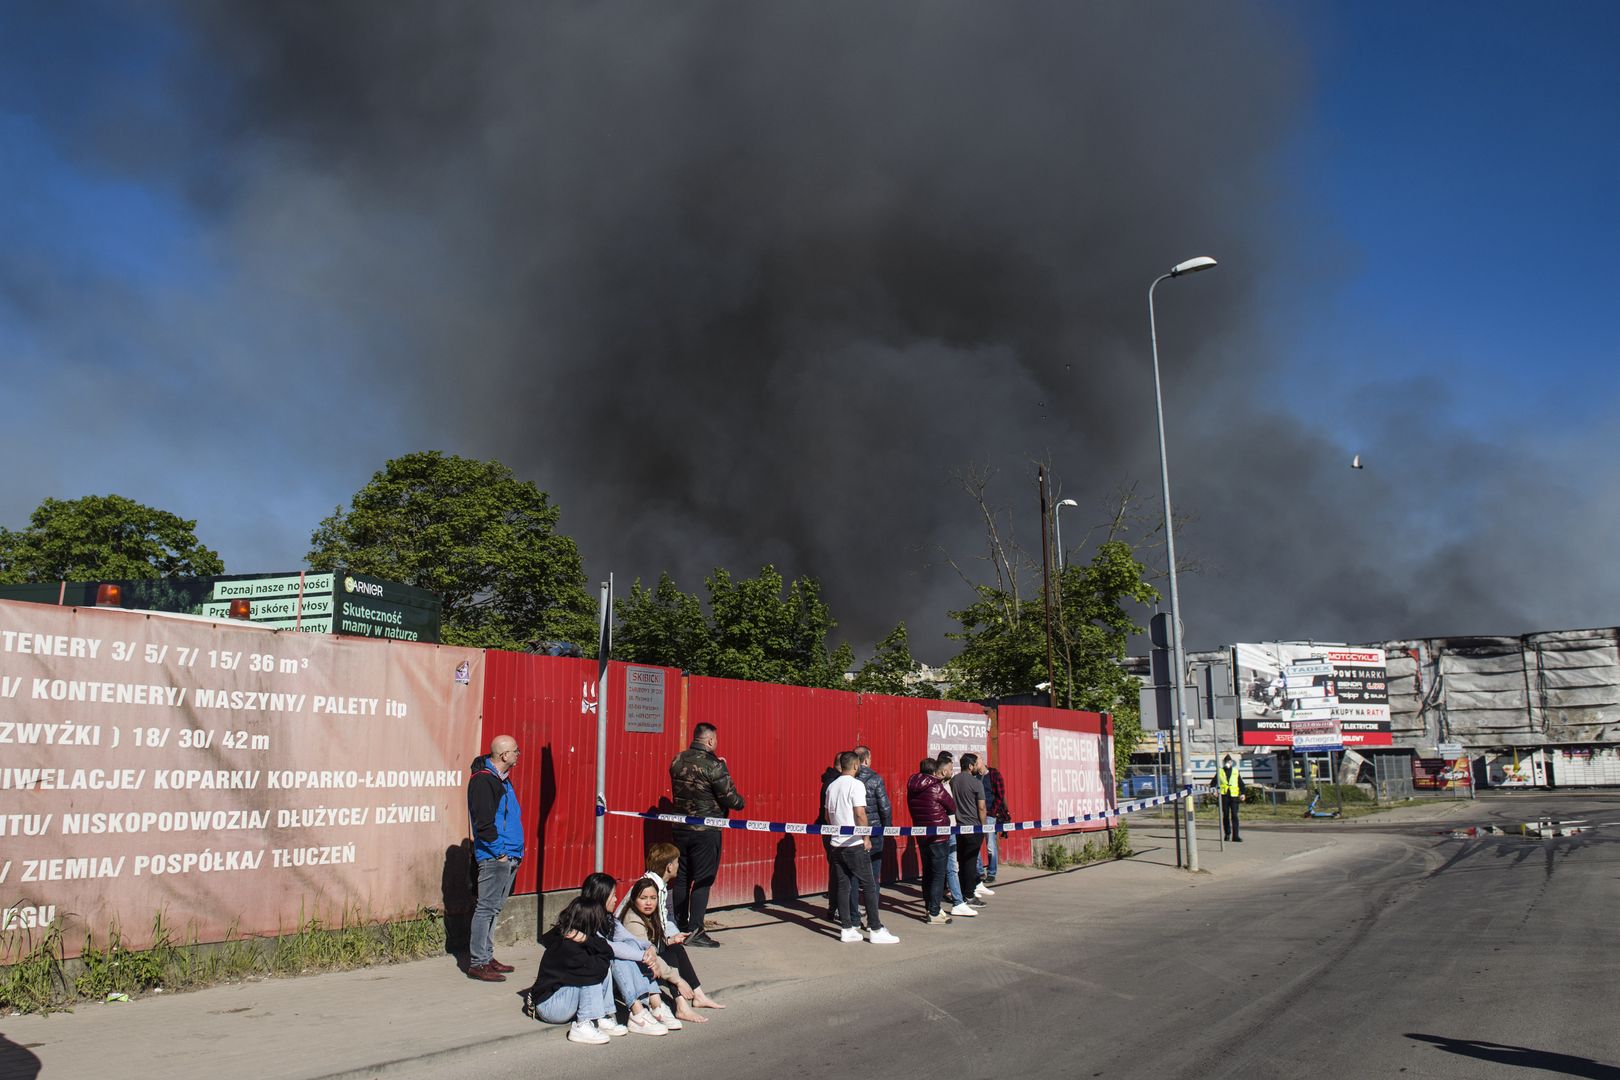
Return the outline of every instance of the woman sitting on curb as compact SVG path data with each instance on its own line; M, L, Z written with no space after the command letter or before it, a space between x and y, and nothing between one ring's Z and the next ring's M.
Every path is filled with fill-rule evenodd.
M637 937L654 943L660 957L676 970L679 976L691 989L690 1003L700 1008L721 1009L726 1007L704 992L684 942L688 935L680 932L669 915L668 884L678 871L679 850L672 844L664 842L649 846L646 862L647 872L631 886L630 891L618 912L621 922L633 907L631 900L642 881L650 881L657 890L656 917L644 917L643 923L661 922L661 936L633 931ZM707 1022L704 1018L688 1012L684 995L676 1004L676 1018L696 1022Z
M630 940L650 945L651 959L634 964L640 976L654 983L658 981L669 983L674 989L675 1012L671 1013L659 995L654 1002L654 1018L671 1030L679 1030L682 1022L704 1023L708 1020L694 1012L691 1003L695 995L694 989L679 969L660 954L659 945L685 953L680 945L668 946L666 936L667 929L658 911L658 891L653 881L643 876L632 884L620 911L619 921ZM614 964L616 971L627 961L615 958Z
M657 972L662 963L653 944L631 933L620 919L613 919L614 932L610 943L614 956L611 964L613 979L621 998L629 1005L628 1033L661 1036L680 1028L681 1024L665 1005L659 988Z
M550 1023L572 1022L567 1036L570 1041L593 1044L608 1043L610 1036L628 1034L628 1028L616 1022L612 983L613 948L610 941L617 925L610 911L616 880L604 873L592 873L583 882L580 896L569 903L558 916L556 924L539 939L545 949L534 984L523 994L525 1015Z

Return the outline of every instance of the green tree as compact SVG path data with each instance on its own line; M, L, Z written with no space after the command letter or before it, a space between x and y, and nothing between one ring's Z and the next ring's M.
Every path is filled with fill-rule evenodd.
M628 596L617 599L615 603L616 626L613 645L613 657L631 662L678 668L700 674L707 672L713 644L709 626L699 597L678 590L668 573L663 573L654 589L646 589L638 579L632 586Z
M910 653L906 624L901 622L879 642L873 654L858 671L851 687L858 692L937 699L941 692L933 685L915 678L923 666Z
M1131 637L1145 632L1129 615L1126 604L1148 605L1160 598L1157 590L1145 579L1146 567L1136 559L1131 546L1121 539L1109 539L1098 545L1089 563L1067 565L1060 579L1057 637L1064 699L1071 707L1112 713L1114 720L1116 774L1122 774L1141 735L1139 681L1123 669Z
M195 534L196 523L117 495L106 495L67 500L45 499L31 515L28 527L14 532L0 527L0 582L13 583L71 580L133 580L172 577L204 577L222 574L225 566L217 553L200 543Z
M766 564L755 578L736 579L719 567L707 579L712 643L706 675L813 687L845 688L844 673L853 665L853 654L847 642L829 651L826 638L837 625L821 597L819 582L812 578L798 578L784 589L784 579L774 567Z
M571 538L557 531L559 511L533 482L519 480L505 464L420 451L388 461L354 497L347 511L340 506L313 532L308 562L314 570L352 569L423 588L438 594L444 604L444 641L476 647L522 649L535 640L568 640L593 653L596 645L596 620L577 546Z
M1132 619L1128 606L1153 603L1160 595L1147 579L1147 570L1126 538L1142 521L1131 512L1134 491L1122 491L1103 540L1094 547L1089 561L1070 561L1054 584L1052 699L1067 707L1108 712L1115 717L1115 771L1125 768L1140 736L1139 682L1121 668L1132 636L1145 632ZM961 652L946 665L957 697L974 698L1034 693L1048 681L1044 603L1039 595L1029 598L1019 592L1020 575L1040 574L1040 561L1028 559L1011 537L1011 516L992 509L987 498L988 474L969 472L958 478L977 503L986 526L987 552L983 558L994 570L995 584L970 584L975 599L968 607L950 613L960 627L948 636L963 643Z

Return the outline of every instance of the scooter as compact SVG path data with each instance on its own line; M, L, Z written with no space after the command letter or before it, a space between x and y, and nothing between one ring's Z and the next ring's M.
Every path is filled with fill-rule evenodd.
M1321 795L1321 791L1317 791L1307 807L1303 816L1311 818L1321 818L1332 819L1341 817L1341 811L1337 809L1330 811L1317 809Z

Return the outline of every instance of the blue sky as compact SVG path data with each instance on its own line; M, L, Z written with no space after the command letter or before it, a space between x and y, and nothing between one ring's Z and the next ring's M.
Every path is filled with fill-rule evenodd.
M0 475L0 524L18 528L41 499L115 491L193 518L233 571L297 567L313 527L391 455L427 448L494 457L503 444L468 425L434 425L469 392L451 361L442 378L389 385L392 357L421 336L418 326L366 318L331 298L331 281L358 273L393 279L399 295L427 299L450 285L432 275L437 232L468 228L466 219L361 213L337 189L351 180L348 162L263 176L276 142L234 139L232 106L250 92L227 63L208 60L173 78L197 31L161 8L92 5L0 10L0 361L12 423L0 443L13 467ZM1225 347L1266 352L1272 376L1248 393L1349 453L1360 451L1387 498L1382 525L1427 551L1489 532L1505 567L1532 558L1570 561L1541 549L1532 519L1514 531L1497 518L1498 489L1508 503L1548 477L1548 506L1605 498L1620 486L1609 458L1616 423L1620 225L1614 194L1620 158L1620 6L1607 3L1259 3L1296 56L1301 97L1259 180L1278 195L1270 228L1293 221L1302 240L1289 261L1251 267L1223 259L1222 275L1246 275L1261 300L1252 334ZM1616 621L1594 593L1607 568L1594 554L1555 589L1523 584L1517 599L1478 617L1528 619L1533 625L1443 625L1444 597L1417 614L1426 632L1532 629ZM1196 537L1236 580L1187 586L1193 602L1227 609L1220 632L1249 637L1382 636L1406 625L1243 626L1238 608L1264 564L1220 551L1221 535ZM599 551L644 522L578 522L594 572L633 561ZM1420 458L1487 453L1484 476L1458 463L1432 471ZM1202 477L1194 459L1177 502L1198 512ZM1613 513L1560 520L1564 532L1603 531ZM1403 482L1468 489L1455 503L1400 487ZM1425 565L1390 586L1398 594L1435 572ZM271 399L262 388L279 380L295 389ZM286 226L314 223L318 244ZM600 505L635 505L606 491ZM1368 561L1399 559L1398 545Z
M1500 424L1577 422L1613 405L1620 326L1609 313L1620 285L1620 216L1614 192L1620 157L1620 69L1613 61L1620 38L1620 8L1608 3L1524 4L1452 3L1359 3L1314 7L1304 23L1315 59L1316 98L1295 150L1293 167L1355 252L1355 269L1338 289L1306 298L1321 326L1297 326L1302 352L1321 353L1374 378L1404 379L1427 373L1445 383L1457 421L1484 432Z

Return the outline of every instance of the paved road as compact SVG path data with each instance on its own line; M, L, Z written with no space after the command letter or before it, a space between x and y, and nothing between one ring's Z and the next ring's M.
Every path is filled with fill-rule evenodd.
M1203 845L1204 875L1175 871L1169 835L1143 821L1132 831L1138 859L1004 882L983 917L934 928L916 922L916 888L897 889L888 920L903 939L899 946L842 945L818 914L824 901L721 912L723 949L697 957L709 987L732 1006L706 1026L658 1039L630 1036L601 1047L566 1044L559 1029L523 1020L513 992L519 984L469 983L447 958L294 979L269 979L42 1016L0 1017L0 1079L111 1077L126 1080L449 1078L682 1076L710 1080L804 1077L1093 1078L1441 1077L1491 1080L1559 1075L1620 1080L1615 911L1620 909L1620 794L1579 797L1532 795L1435 804L1371 818L1249 828L1244 845ZM1605 826L1555 841L1496 834L1454 838L1449 831L1478 824L1511 826L1544 813ZM533 944L502 951L526 974L540 952Z
M1491 798L1459 807L1450 823L1334 823L1326 828L1254 827L1224 854L1203 848L1210 874L1194 879L1164 869L1169 836L1138 829L1136 845L1156 848L1141 861L1006 884L983 918L932 929L891 917L904 942L886 949L814 939L813 903L788 920L729 935L724 968L746 975L726 996L734 1006L705 1028L656 1039L631 1036L602 1047L575 1046L556 1039L511 1042L398 1070L392 1075L490 1080L567 1072L571 1077L680 1074L718 1080L823 1076L978 1077L1368 1077L1503 1078L1559 1075L1620 1080L1620 982L1616 969L1620 874L1620 796ZM1501 834L1456 839L1442 831L1480 824L1514 825L1542 814L1599 825L1590 832L1548 841Z

